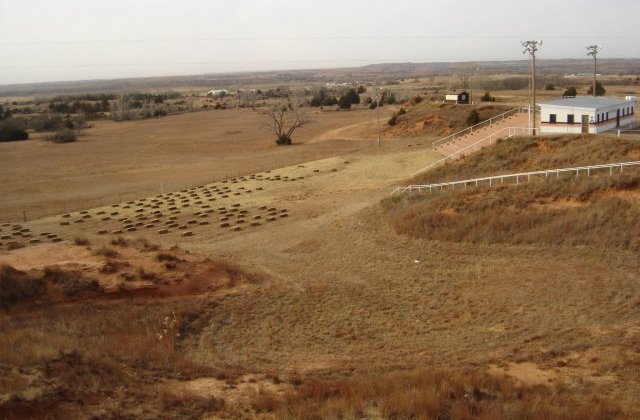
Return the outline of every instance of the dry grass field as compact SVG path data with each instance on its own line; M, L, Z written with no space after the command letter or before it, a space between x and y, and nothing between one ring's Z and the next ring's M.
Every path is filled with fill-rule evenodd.
M300 133L298 147L278 148L257 128L259 117L251 111L193 113L144 122L97 124L75 143L61 146L35 141L17 145L26 149L3 158L2 182L11 182L13 202L3 205L7 215L25 206L54 205L44 218L0 225L2 247L18 248L0 254L0 417L63 418L381 418L591 419L639 417L640 386L640 263L637 245L637 177L525 186L436 196L389 199L390 192L417 169L441 157L429 149L430 136L388 138L380 150L374 147L375 111L321 113L314 124ZM466 159L424 175L422 182L528 168L637 157L639 137L618 139L599 136L582 138L517 139L500 143ZM583 207L594 211L581 218L610 221L581 227L581 242L551 240L520 225L511 227L528 241L476 230L466 236L467 211L478 210L486 220L507 211L548 211L537 223L560 220L569 233L572 219ZM597 204L609 196L632 204L628 214ZM425 216L455 210L447 225L425 224ZM32 159L33 177L19 159ZM60 179L47 179L63 167ZM159 194L159 181L171 192ZM631 240L610 246L617 237Z

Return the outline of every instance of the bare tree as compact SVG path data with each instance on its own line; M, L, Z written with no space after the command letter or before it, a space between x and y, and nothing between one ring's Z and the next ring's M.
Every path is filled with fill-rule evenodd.
M292 145L292 136L297 129L302 127L311 123L312 121L306 110L299 106L295 107L290 104L280 103L269 107L263 112L267 120L265 126L270 132L276 136L275 144L282 145Z
M463 73L461 73L457 75L462 85L462 89L465 91L468 91L469 85L469 81L471 76L471 72L470 71L466 71Z

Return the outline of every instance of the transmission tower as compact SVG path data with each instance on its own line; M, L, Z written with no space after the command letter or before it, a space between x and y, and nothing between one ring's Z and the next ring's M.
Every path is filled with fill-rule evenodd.
M586 47L587 53L588 56L592 56L594 59L594 63L593 86L593 96L596 97L597 95L596 89L597 83L597 55L601 48L602 50L602 46L596 45L593 45Z
M535 137L536 133L536 68L536 53L538 49L542 44L542 41L529 40L521 42L523 49L523 54L529 53L532 59L531 70L531 87L532 109L533 121L532 132Z

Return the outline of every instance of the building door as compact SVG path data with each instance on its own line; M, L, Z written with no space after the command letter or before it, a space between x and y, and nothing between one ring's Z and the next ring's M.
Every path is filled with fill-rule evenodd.
M589 115L582 115L581 117L582 129L581 133L589 133Z
M620 126L620 111L618 108L616 118L616 128L619 128Z

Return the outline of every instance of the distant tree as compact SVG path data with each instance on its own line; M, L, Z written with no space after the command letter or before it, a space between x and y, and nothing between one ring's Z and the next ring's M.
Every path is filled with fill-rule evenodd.
M349 109L352 105L360 103L360 97L354 88L348 90L345 94L340 97L338 104L341 109Z
M25 124L20 120L11 117L6 118L0 122L0 141L15 141L26 140L29 136L25 129Z
M423 97L419 95L415 95L411 100L412 104L416 105L422 102L423 98Z
M358 87L356 92L359 94L362 94L366 92L366 90L365 86L361 85L359 86Z
M472 109L474 110L471 110L466 120L467 127L468 126L473 126L479 123L480 123L480 117L479 113L476 109Z
M377 108L378 107L378 103L376 101L372 101L369 105L369 109L373 109L372 110Z
M606 90L601 83L602 82L597 81L596 84L596 96L603 96L606 94ZM590 86L587 92L588 95L593 95L593 86Z
M347 97L343 95L338 101L338 105L339 109L350 109L352 104L351 103Z
M577 95L577 89L574 87L569 87L564 91L563 96L564 97L576 97Z
M3 108L1 104L0 107L0 120L6 119L5 118L5 113Z
M313 122L304 109L299 107L290 107L284 104L280 103L267 108L263 113L267 120L265 126L276 138L275 142L279 145L292 145L292 137L295 131L300 128Z
M551 91L555 90L555 86L552 84L546 84L545 89L545 90L550 91Z
M388 125L391 126L395 126L397 123L397 116L395 113L388 121Z

